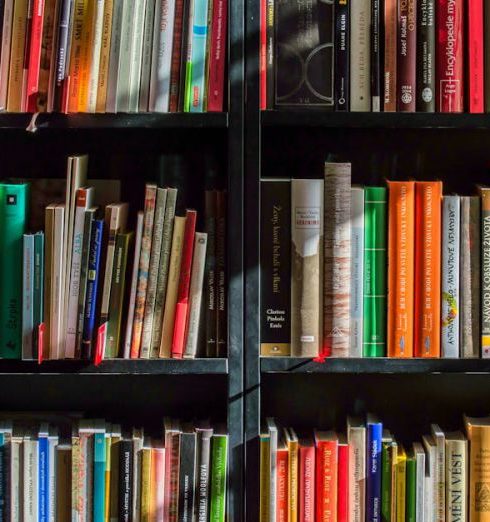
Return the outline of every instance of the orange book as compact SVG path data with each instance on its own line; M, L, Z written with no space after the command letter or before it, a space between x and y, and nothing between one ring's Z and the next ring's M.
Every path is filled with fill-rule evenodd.
M388 316L387 321L388 357L413 357L414 292L414 240L415 229L414 222L415 200L415 181L388 181L389 201L388 260Z
M96 0L89 2L88 7L83 22L81 41L81 50L80 69L78 93L78 112L88 112L89 88L93 46L95 45L94 38L96 7Z
M315 520L318 522L337 522L337 489L338 483L337 474L338 452L338 438L335 432L331 431L315 431L316 461L316 516Z
M415 357L440 357L440 322L441 286L441 222L442 182L438 181L415 183L415 320L414 335Z
M288 500L288 478L289 456L288 448L283 440L278 446L276 457L277 474L276 497L277 508L276 517L276 522L288 522L289 505Z
M67 96L67 106L68 112L78 112L79 104L79 98L81 75L82 56L83 32L84 25L86 22L89 12L88 0L75 0L74 7L72 35L69 66L69 84Z
M150 521L159 521L163 520L164 488L165 460L165 449L162 442L159 441L153 442L151 452L151 469L150 492Z

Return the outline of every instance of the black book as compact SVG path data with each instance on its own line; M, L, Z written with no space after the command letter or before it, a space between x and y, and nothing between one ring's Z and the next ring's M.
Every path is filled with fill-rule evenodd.
M381 0L371 0L371 41L370 52L371 65L370 69L371 73L371 104L372 112L380 112L381 108L381 79L382 75L381 62L381 55L380 44L381 40L380 35L380 20Z
M132 494L133 472L133 441L130 439L123 439L119 444L119 510L119 521L130 522L132 515Z
M336 0L335 3L335 101L335 109L338 111L349 111L350 85L350 0Z
M178 522L188 522L193 519L195 494L195 481L196 459L196 434L194 430L190 428L182 432L181 436L180 451L179 482Z
M210 462L211 440L213 433L213 429L200 429L196 429L197 435L196 470L196 485L194 509L194 520L197 522L208 522L209 491L210 479Z
M436 51L435 42L435 0L419 0L417 3L417 74L416 110L422 112L435 112L436 107L435 86L436 85L435 78Z
M213 190L209 190L205 192L205 231L207 234L207 246L205 266L205 333L206 357L217 357L217 293L216 256L217 198L217 191Z
M289 179L270 178L261 180L261 187L260 273L260 292L261 296L260 313L260 347L262 356L290 356L291 318L291 300L290 296L291 278L291 183Z
M266 76L266 109L274 109L274 98L275 88L274 69L275 47L275 0L267 0L266 3Z
M217 198L216 240L216 261L217 295L217 357L227 357L227 287L226 264L226 240L227 218L227 200L225 191L217 191Z

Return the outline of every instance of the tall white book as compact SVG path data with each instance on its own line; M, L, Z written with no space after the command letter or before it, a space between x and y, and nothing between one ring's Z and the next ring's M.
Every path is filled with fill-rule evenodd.
M51 292L50 315L51 322L49 331L50 335L49 359L55 360L64 358L64 313L65 309L64 304L65 291L64 293L65 270L64 266L66 262L65 247L63 240L66 224L66 220L65 205L55 205L54 210L52 235L53 239L51 258L52 259L51 274ZM42 354L47 359L46 354Z
M431 424L431 430L432 436L435 443L435 489L433 493L433 497L435 506L435 522L445 522L445 512L446 508L445 487L446 474L445 467L445 434L437 424Z
M359 418L348 417L347 424L347 438L349 445L349 521L354 522L365 522L366 489L366 480L367 478L366 465L367 460L366 455L366 428L364 424Z
M139 101L141 78L143 54L143 50L144 26L147 0L136 0L134 8L133 21L134 27L132 36L131 49L130 80L129 78L129 112L138 112L139 106Z
M443 358L460 358L460 291L459 287L460 279L460 195L443 196L442 213L442 256L441 321L441 349Z
M426 457L424 449L421 443L416 442L412 445L416 463L416 499L415 522L426 522L425 515L426 491ZM426 521L431 522L433 521Z
M104 14L105 0L96 0L95 5L93 40L92 42L89 83L88 96L88 104L87 111L90 113L95 113L96 109L97 96L99 76L99 71L101 51Z
M25 522L37 522L39 510L38 501L39 503L38 486L38 461L39 463L38 454L39 442L34 436L28 435L24 437L22 450L23 470L23 516L22 520Z
M371 10L371 0L357 0L350 3L350 26L356 30L350 31L350 110L353 112L358 111L369 112L371 107L370 72Z
M350 346L349 357L362 357L363 345L363 290L364 282L363 278L364 272L364 189L361 187L352 187L351 192L351 277L350 300Z
M423 446L426 456L426 472L425 481L426 501L424 505L424 517L427 522L435 522L436 518L436 508L434 496L437 488L436 479L436 463L437 459L436 452L436 444L434 438L430 435L426 435L422 437Z

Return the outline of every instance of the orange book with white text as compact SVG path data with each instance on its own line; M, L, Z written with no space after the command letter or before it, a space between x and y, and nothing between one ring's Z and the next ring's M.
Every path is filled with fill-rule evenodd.
M316 461L316 522L337 522L337 494L338 480L337 476L338 450L338 438L335 432L331 431L315 431Z

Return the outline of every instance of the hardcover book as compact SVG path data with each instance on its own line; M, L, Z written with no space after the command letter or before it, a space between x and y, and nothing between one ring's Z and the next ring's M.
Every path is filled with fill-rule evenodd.
M366 466L367 470L366 485L366 522L380 522L381 518L381 466L382 430L382 424L374 417L368 414L366 426L367 436L366 455L367 461Z
M34 346L33 341L34 319L34 234L24 234L23 239L23 251L22 294L22 360L34 360Z
M446 478L445 482L446 494L446 522L466 522L467 518L467 503L468 489L467 480L468 458L468 441L461 431L454 432L446 433L445 444L445 458Z
M488 30L484 31L484 19L487 12L484 8L484 4L483 0L472 0L467 5L467 28L465 36L467 39L467 56L470 57L467 64L468 98L468 109L470 113L481 113L485 111L485 73L487 73L487 69L484 63L487 57L485 36L487 38Z
M397 39L398 22L397 9L397 0L385 0L384 5L384 103L383 108L384 112L395 112L397 109Z
M350 26L355 29L350 32L350 111L356 111L369 112L371 107L370 77L371 79L370 61L371 19L371 2L368 0L360 0L351 3L350 16Z
M337 475L338 467L338 438L335 432L324 432L315 430L316 462L316 520L328 522L332 522L337 520L337 483L338 479Z
M364 278L364 205L365 190L360 187L352 187L351 192L351 272L350 305L350 350L349 355L352 357L362 357L363 347L363 318Z
M419 64L417 70L417 99L416 103L417 111L424 112L435 112L436 106L436 98L435 87L436 83L435 72L436 36L435 15L435 0L417 0L417 64Z
M482 247L481 254L481 278L480 282L481 286L481 354L483 358L490 358L490 188L480 187L479 189L481 197L481 243Z
M398 111L405 112L415 112L416 108L416 65L417 61L416 38L417 27L416 8L416 0L398 0L398 47L397 66L398 70L397 75L397 95Z

